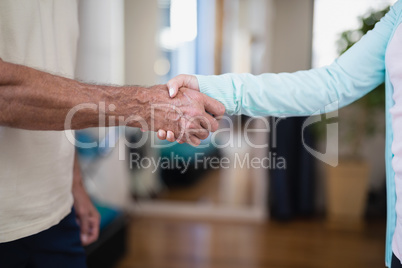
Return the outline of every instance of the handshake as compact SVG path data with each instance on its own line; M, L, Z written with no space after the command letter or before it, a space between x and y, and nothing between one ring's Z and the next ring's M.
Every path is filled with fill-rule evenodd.
M199 92L199 87L197 78L192 75L179 75L168 82L166 86L156 86L159 91L164 88L168 90L170 99L165 102L161 100L163 104L160 104L156 101L153 108L153 112L151 118L155 125L151 128L157 131L158 138L162 140L167 140L171 142L177 141L179 143L188 143L193 146L198 146L202 140L207 138L210 132L216 131L219 125L218 120L222 117L225 112L225 108L222 103Z
M73 130L94 127L128 126L141 128L145 131L149 130L158 131L159 139L166 139L171 142L188 143L194 146L198 146L201 140L207 138L210 132L218 130L218 119L224 115L225 107L220 102L199 92L198 80L195 76L187 75L181 75L171 80L165 85L157 85L152 87L128 86L104 86L88 84L43 72L24 66L7 62L0 60L0 86L4 89L0 91L0 126L32 130ZM70 142L75 142L73 138Z

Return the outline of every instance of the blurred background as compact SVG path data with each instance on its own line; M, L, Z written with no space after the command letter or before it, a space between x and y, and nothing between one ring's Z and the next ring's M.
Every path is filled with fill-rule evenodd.
M77 139L84 142L98 141L99 148L79 149L85 184L102 216L101 235L99 241L87 247L89 267L355 267L384 267L386 204L384 154L384 89L380 86L365 98L335 113L316 117L317 123L303 129L304 118L249 118L245 116L234 116L222 121L220 131L206 139L199 148L159 141L153 133L145 133L133 128L88 129L77 132ZM76 78L89 83L148 86L165 83L178 74L201 74L287 72L321 67L329 64L354 43L382 17L394 0L97 0L79 1L80 33ZM322 162L309 154L305 146L339 161L337 168ZM233 164L240 159L243 164L231 165L227 168L212 168L225 159ZM250 166L251 159L264 159L264 166Z

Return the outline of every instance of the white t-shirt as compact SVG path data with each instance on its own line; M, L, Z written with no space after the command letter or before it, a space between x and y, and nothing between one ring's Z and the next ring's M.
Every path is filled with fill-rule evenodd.
M31 235L47 229L56 224L70 212L73 202L71 190L74 153L74 146L67 139L63 131L30 131L5 127L0 127L0 242L7 242ZM3 60L36 68L68 77L73 77L74 73L76 52L78 37L78 8L76 0L0 0L0 56Z
M390 111L392 118L392 124L394 135L392 146L392 152L394 155L392 162L392 166L395 172L395 182L397 198L396 206L397 222L392 245L392 249L395 255L401 260L402 254L402 24L398 26L398 27L390 43L387 51L386 60L388 70L391 82L394 88L393 98L395 102L395 104Z

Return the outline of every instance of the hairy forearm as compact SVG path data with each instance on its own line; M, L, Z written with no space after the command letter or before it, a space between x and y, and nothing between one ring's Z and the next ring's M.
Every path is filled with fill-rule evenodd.
M99 114L105 114L105 126L120 124L118 118L126 118L132 115L147 120L149 116L150 107L149 89L135 86L120 87L91 85L43 72L27 67L0 61L0 125L31 130L65 130L65 120L71 109L83 104L92 104L91 108L79 108L71 119L71 125L67 128L78 129L99 126ZM141 126L134 118L129 125L134 126ZM110 116L117 120L109 120Z
M78 129L93 127L127 126L138 127L148 130L166 129L171 131L184 142L189 142L193 145L198 145L201 139L208 137L210 131L216 131L218 127L218 121L210 115L212 114L218 117L224 114L224 106L217 101L192 89L182 89L172 100L169 96L166 85L158 85L147 88L134 86L125 86L121 87L84 84L80 82L43 72L24 66L4 62L0 60L0 126L4 126L32 130L55 130Z

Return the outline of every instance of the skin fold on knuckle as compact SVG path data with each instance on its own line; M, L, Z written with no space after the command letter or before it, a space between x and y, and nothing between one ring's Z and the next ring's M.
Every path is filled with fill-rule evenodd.
M196 136L192 136L191 141L191 145L195 147L199 146L201 142L200 139L199 140Z
M200 139L205 140L207 137L208 139L209 134L208 136L208 133L202 132L204 133L201 133L198 135Z
M200 136L201 134L203 138L201 139L206 139L209 135L210 131L205 129L202 129L200 132Z

